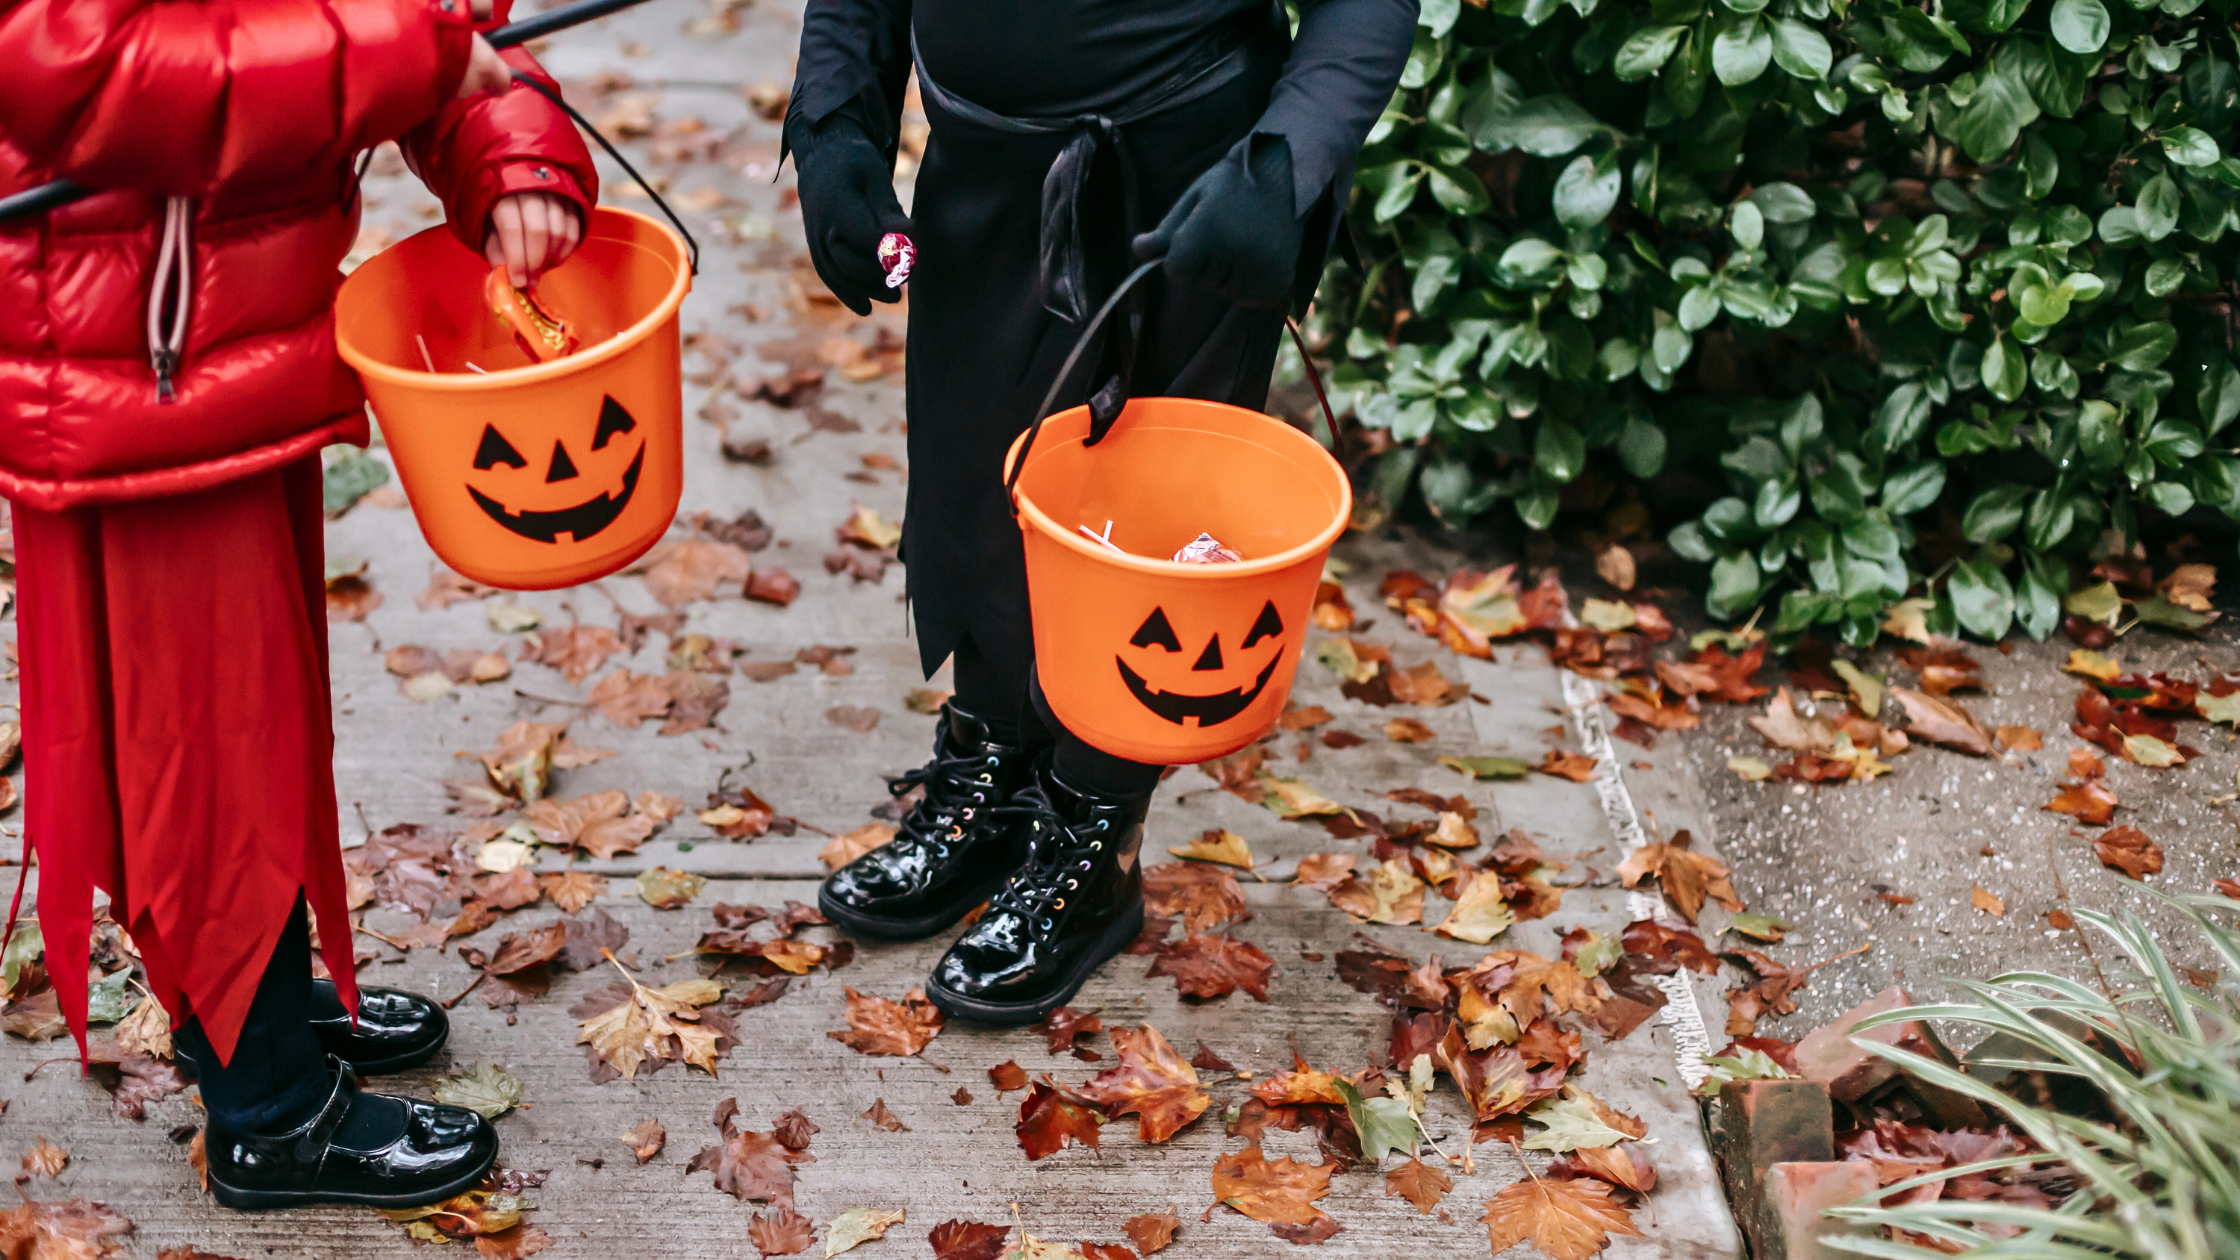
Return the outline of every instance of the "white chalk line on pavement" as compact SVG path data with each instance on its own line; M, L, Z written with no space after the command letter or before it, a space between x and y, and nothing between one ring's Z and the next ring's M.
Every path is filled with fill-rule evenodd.
M1594 682L1558 665L1564 700L1585 751L1596 763L1592 780L1603 811L1626 857L1651 843L1617 760L1601 688ZM1708 1031L1696 994L1684 971L1645 977L1668 997L1658 1021L1674 1030L1676 1068L1691 1091L1711 1073L1704 1059L1712 1051ZM1635 921L1671 914L1663 895L1636 891L1628 894L1628 912Z

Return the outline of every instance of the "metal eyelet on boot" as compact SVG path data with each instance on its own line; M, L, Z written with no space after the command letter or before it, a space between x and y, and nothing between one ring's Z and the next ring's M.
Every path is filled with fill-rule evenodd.
M1078 890L1078 881L1069 878L1066 882L1069 890Z
M1064 898L1056 898L1053 903L1053 909L1060 910L1064 909L1066 904Z

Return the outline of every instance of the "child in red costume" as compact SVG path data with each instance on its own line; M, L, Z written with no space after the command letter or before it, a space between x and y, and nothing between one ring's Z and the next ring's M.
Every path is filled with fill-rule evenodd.
M596 174L580 136L548 101L509 82L509 71L544 76L525 51L496 52L475 32L504 21L511 1L361 0L0 0L0 196L63 177L103 191L77 204L0 224L0 494L12 501L17 559L27 837L40 859L38 909L59 1000L83 1047L93 891L105 890L202 1081L211 1180L220 1201L237 1208L338 1200L400 1207L439 1200L474 1183L496 1159L495 1133L474 1113L360 1091L355 1076L427 1059L447 1033L441 1010L421 997L355 987L332 771L319 449L370 438L358 381L335 355L331 304L358 225L352 156L390 138L445 205L453 232L522 285L568 257L596 195ZM311 981L309 917L334 981Z

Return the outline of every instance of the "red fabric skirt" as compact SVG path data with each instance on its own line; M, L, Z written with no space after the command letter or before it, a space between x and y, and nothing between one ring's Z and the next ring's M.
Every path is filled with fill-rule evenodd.
M40 862L38 913L62 1009L83 1048L94 889L102 889L141 953L152 992L176 1021L194 1014L221 1058L228 1061L272 949L301 891L316 918L325 959L350 1009L356 1000L335 794L324 593L321 479L316 457L191 494L44 513L15 507L26 831Z

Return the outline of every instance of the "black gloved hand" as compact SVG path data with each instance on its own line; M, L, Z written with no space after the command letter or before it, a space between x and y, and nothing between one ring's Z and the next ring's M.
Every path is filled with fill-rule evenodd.
M894 192L892 165L849 110L843 109L819 121L813 129L797 123L790 128L808 247L816 272L836 297L857 315L868 315L871 301L898 302L901 290L888 287L877 254L881 238L889 232L911 233L911 224Z
M1164 256L1166 272L1177 281L1220 293L1243 307L1283 308L1292 291L1304 232L1294 207L1293 174L1288 143L1281 135L1250 135L1191 184L1156 228L1135 238L1132 246L1139 261Z

